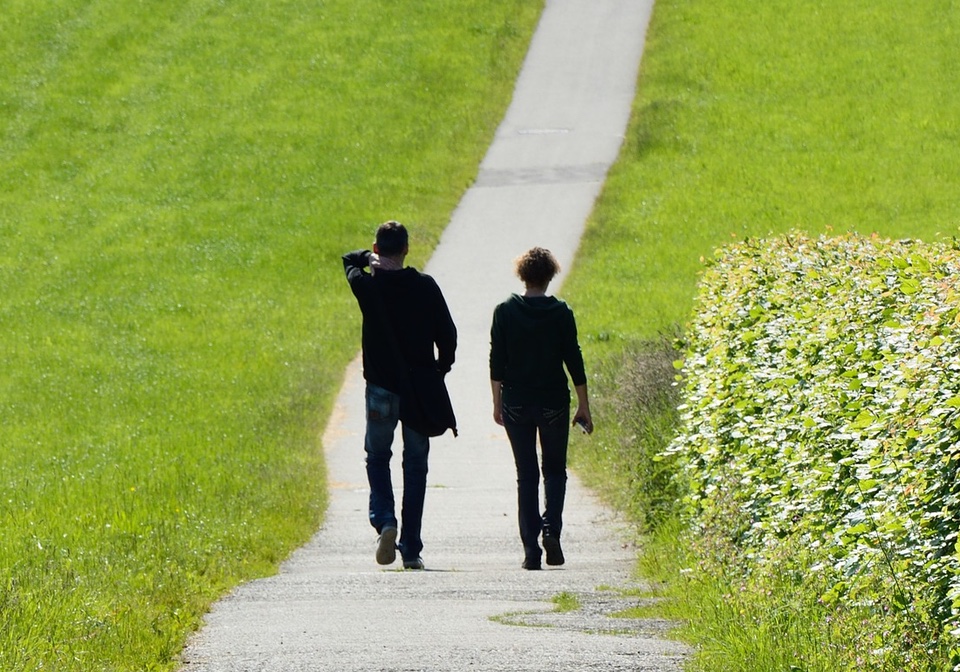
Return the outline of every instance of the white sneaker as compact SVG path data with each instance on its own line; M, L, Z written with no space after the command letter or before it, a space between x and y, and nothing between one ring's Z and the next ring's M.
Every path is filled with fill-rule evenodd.
M398 531L396 527L390 526L384 526L381 531L376 552L376 560L379 565L388 565L393 563L396 558L396 542Z

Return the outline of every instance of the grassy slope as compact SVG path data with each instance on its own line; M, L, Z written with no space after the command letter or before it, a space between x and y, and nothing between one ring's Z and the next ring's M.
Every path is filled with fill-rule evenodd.
M675 335L688 321L703 260L728 241L800 229L816 234L849 230L931 240L955 235L960 221L960 201L956 198L960 159L960 73L949 65L958 51L953 37L960 32L960 12L951 3L929 0L908 7L890 0L877 3L738 3L733 1L657 0L647 39L631 123L621 152L590 221L574 268L561 292L575 307L588 364L601 375L593 387L601 403L619 390L636 389L629 378L644 374L622 356L637 344ZM593 463L598 473L586 476L596 485L615 483L623 489L617 501L637 504L650 499L631 490L653 465L626 465L621 462L657 449L653 444L640 451L634 443L662 443L670 420L659 416L634 425L623 421L625 399L599 404L597 439L581 443L581 468ZM658 347L638 365L658 372L669 353Z
M893 1L824 3L657 0L647 43L633 118L619 162L612 171L563 294L577 310L589 366L595 373L597 435L574 445L574 459L584 476L643 521L668 492L662 464L649 459L670 437L671 412L661 407L665 399L655 394L639 401L631 397L651 370L662 373L668 353L635 345L682 328L691 312L702 258L727 241L799 228L815 234L846 230L931 240L955 235L960 221L960 141L960 74L951 64L957 60L960 10L953 1L927 0L907 5ZM769 604L762 594L746 596L738 605L753 602L749 615L724 608L728 585L676 587L675 595L685 596L680 617L699 619L700 635L707 637L716 658L700 658L697 669L759 669L760 654L794 645L814 653L823 642L800 622L791 644L776 631L792 602ZM697 561L675 546L676 531L664 530L667 546L655 547L651 562L658 579L675 581L679 569Z
M822 3L657 0L642 65L633 119L620 160L613 170L564 293L586 307L581 320L589 338L648 338L685 322L691 307L701 258L730 240L800 228L817 234L832 229L931 239L954 235L960 222L960 201L955 197L960 166L960 72L955 68L960 12L952 2L929 0L908 5L890 0L876 2Z
M316 437L345 365L357 349L357 315L342 277L339 253L368 244L375 224L391 216L413 224L415 262L423 262L473 173L506 104L541 3L487 0L382 3L357 0L255 2L66 0L36 3L11 0L0 11L0 333L0 426L4 427L0 466L0 661L2 669L153 669L167 666L209 601L233 582L272 570L278 560L316 528L324 501L322 459Z

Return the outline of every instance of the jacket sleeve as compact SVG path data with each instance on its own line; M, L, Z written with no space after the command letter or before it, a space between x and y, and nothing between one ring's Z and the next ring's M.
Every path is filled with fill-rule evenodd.
M434 283L436 294L436 317L434 340L437 347L437 366L440 371L445 374L450 371L455 361L455 356L457 345L457 330L446 302L439 287Z
M575 387L586 383L587 381L582 353L578 340L577 329L574 315L572 311L568 309L569 313L569 322L563 334L563 359Z
M503 381L505 373L506 363L506 353L501 324L500 312L499 307L494 311L491 328L490 337L490 353L489 357L490 379L497 381Z
M343 255L342 259L347 281L356 294L355 283L361 282L364 277L371 277L369 273L365 269L369 267L369 260L372 253L368 250L357 250Z
M364 274L364 269L370 267L370 250L355 250L352 252L347 252L343 257L343 269L347 276L347 282L351 283L362 275L369 275L369 272Z

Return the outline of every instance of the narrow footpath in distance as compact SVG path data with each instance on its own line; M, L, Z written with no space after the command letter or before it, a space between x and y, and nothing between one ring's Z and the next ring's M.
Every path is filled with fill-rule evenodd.
M330 502L324 524L314 538L284 563L276 576L246 584L216 604L182 655L182 672L552 671L680 671L687 650L664 636L667 624L651 620L613 618L612 614L637 603L616 589L636 587L629 531L571 475L564 513L564 566L524 572L516 516L516 477L511 450L502 428L493 423L487 363L490 321L495 304L523 288L513 274L512 261L534 244L551 249L565 270L572 263L585 223L621 145L628 121L653 0L547 0L507 113L480 168L476 182L464 196L426 268L443 289L460 334L457 362L447 380L459 421L460 435L432 439L423 529L425 571L409 571L375 564L376 535L366 520L367 494L363 447L364 421L363 381L358 360L351 364L323 440L330 478ZM551 599L562 592L577 596L581 608L557 613ZM400 485L399 447L396 443L394 485ZM559 290L563 275L550 284L551 294Z

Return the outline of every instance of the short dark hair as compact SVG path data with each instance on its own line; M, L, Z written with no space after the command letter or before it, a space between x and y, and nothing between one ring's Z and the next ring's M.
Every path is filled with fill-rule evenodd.
M516 259L515 265L516 273L524 283L532 286L545 288L560 270L560 266L556 259L549 250L535 246Z
M375 240L380 254L386 256L395 256L404 252L408 245L408 233L405 227L397 221L390 220L380 225L377 230Z

